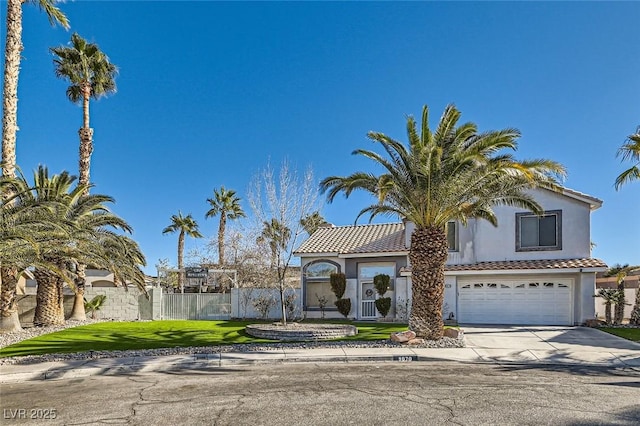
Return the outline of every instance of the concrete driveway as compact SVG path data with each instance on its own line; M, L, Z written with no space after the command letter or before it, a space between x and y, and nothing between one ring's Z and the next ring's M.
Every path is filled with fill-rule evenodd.
M583 327L549 326L498 326L462 325L465 335L467 347L473 349L481 358L498 362L516 362L535 363L540 362L576 364L588 364L605 365L617 367L640 367L640 344L591 328Z

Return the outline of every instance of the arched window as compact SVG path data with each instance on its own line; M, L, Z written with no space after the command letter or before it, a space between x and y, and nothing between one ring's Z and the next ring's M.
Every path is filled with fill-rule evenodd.
M313 310L320 308L320 304L324 302L327 310L336 310L334 302L337 299L331 289L330 282L330 274L340 272L340 267L337 263L327 260L317 260L305 265L303 270L304 274L304 301L305 309L309 308Z
M306 278L325 278L329 279L330 274L339 272L339 267L332 262L324 261L316 261L309 264L305 266Z

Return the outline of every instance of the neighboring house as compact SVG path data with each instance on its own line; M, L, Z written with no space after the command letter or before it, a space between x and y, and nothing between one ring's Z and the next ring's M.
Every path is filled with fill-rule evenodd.
M445 320L455 320L461 323L574 325L595 317L595 287L596 273L606 270L606 263L590 257L590 214L603 204L596 198L568 189L558 192L540 189L532 193L545 212L541 217L514 207L499 206L494 209L498 219L498 228L483 220L470 220L466 226L451 221L447 230L450 251L445 271L445 294L443 314ZM330 289L329 274L333 272L346 273L347 289L343 297L352 299L352 309L348 317L364 320L378 318L375 306L376 293L372 281L375 274L384 273L391 276L391 290L384 296L392 298L392 317L407 319L411 296L411 269L408 258L413 223L393 223L335 227L331 225L320 228L293 253L301 258L303 310L308 318L320 317L319 299L328 296L327 317L339 317L333 303L335 297Z
M27 294L27 288L29 280L34 280L34 275L30 270L26 269L20 273L16 287L16 295L23 295Z
M86 276L85 287L89 288L94 287L105 287L110 288L119 286L114 283L114 274L105 270L94 269L86 268ZM29 270L25 270L18 283L18 294L36 294L37 283L34 277ZM156 277L145 276L145 281L146 285L153 285ZM64 290L67 294L71 294L72 290L67 286L65 285Z

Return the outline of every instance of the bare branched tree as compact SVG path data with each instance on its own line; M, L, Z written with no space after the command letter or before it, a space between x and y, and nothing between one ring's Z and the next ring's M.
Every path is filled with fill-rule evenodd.
M247 196L254 218L261 228L265 224L276 223L289 232L277 234L281 236L278 241L267 241L268 237L256 240L267 246L274 257L272 270L277 280L280 297L282 323L286 325L287 318L285 294L286 288L285 278L292 261L294 248L300 244L302 236L306 234L305 230L301 223L303 219L319 209L318 190L318 184L314 177L312 169L308 168L300 177L295 169L285 160L281 165L278 175L269 163L252 181Z

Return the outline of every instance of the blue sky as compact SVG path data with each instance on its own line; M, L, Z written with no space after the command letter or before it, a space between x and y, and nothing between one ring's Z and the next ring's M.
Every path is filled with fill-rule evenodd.
M636 218L640 205L640 182L614 191L614 178L626 167L614 156L619 147L640 122L640 83L637 23L640 16L640 2L447 2L348 2L122 2L74 1L61 4L71 23L71 31L50 27L44 14L32 5L24 5L24 49L19 85L17 163L26 173L45 163L53 172L68 170L77 173L78 129L81 125L81 109L65 98L66 83L55 78L49 47L67 44L73 31L98 45L119 68L118 93L91 104L91 125L95 129L92 167L93 192L115 196L114 210L131 224L148 261L147 272L154 273L158 258L176 262L176 236L160 234L175 212L193 213L206 237L215 236L218 219L203 219L214 189L224 185L243 196L252 177L270 161L276 164L286 158L301 170L311 164L318 178L371 169L368 162L349 155L355 148L374 148L365 135L371 129L405 141L405 115L419 116L423 104L431 106L433 125L448 102L462 110L462 120L476 122L482 131L516 126L522 132L517 158L550 158L565 164L569 173L566 186L602 199L605 205L592 214L592 240L596 245L593 255L610 263L640 263L640 221ZM355 197L324 206L322 214L333 224L350 224L368 199ZM187 249L205 246L205 241L188 240ZM7 18L5 1L1 6L2 22Z

